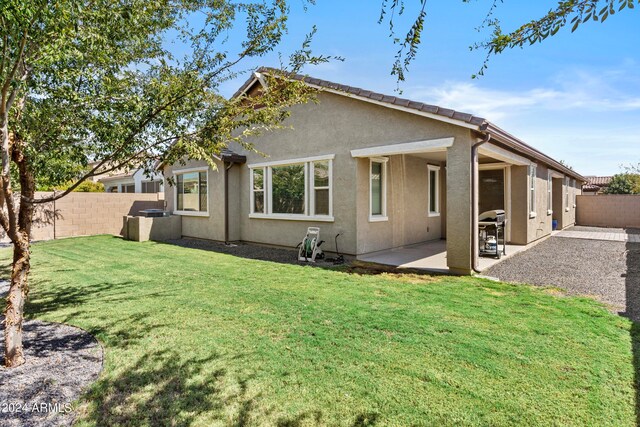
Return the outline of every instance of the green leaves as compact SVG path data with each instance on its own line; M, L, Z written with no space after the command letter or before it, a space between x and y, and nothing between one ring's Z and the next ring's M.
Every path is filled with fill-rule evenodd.
M289 106L313 98L309 88L274 75L273 89L254 99L226 100L218 92L218 87L230 79L247 72L241 63L248 58L262 56L277 49L287 31L288 5L285 0L234 1L230 0L96 0L89 3L83 0L6 0L0 3L0 54L0 87L6 85L21 102L11 105L1 99L10 112L7 117L9 131L20 141L36 181L48 186L83 180L94 172L83 173L87 161L99 161L97 168L149 167L158 159L174 163L186 155L209 161L233 140L243 144L245 138L266 130L280 128ZM311 50L312 31L303 42L302 48L291 54L290 64L281 69L297 72L307 63L327 62L331 57L315 56ZM182 56L174 57L165 40L173 38ZM229 34L245 34L243 39L229 40ZM10 75L11 64L19 64L18 72ZM26 48L20 53L21 42Z
M632 173L627 172L614 175L605 190L605 194L640 194L640 175Z
M580 25L591 21L598 22L604 22L617 11L621 11L626 8L633 9L639 0L584 0L559 0L556 6L540 17L523 24L514 30L504 33L501 27L499 19L494 16L499 5L504 0L491 0L489 9L478 30L489 28L492 33L488 40L472 45L470 49L483 49L488 53L480 70L473 78L483 74L487 67L490 57L501 53L508 49L541 43L551 36L555 36L569 21L571 25L571 32L575 32ZM398 82L404 81L405 77L404 73L417 54L426 18L426 0L414 0L416 18L408 29L405 38L395 38L395 20L404 13L404 2L400 0L383 0L379 24L388 18L390 35L393 39L393 43L401 45L392 64L391 74L397 76ZM466 3L471 0L461 0Z

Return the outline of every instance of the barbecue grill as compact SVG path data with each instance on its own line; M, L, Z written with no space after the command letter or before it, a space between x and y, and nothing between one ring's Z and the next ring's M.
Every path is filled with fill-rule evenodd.
M505 228L507 220L504 210L491 210L481 213L478 218L479 238L479 254L485 256L493 256L500 260L501 255L506 255L506 249ZM502 242L502 248L500 251L500 242Z

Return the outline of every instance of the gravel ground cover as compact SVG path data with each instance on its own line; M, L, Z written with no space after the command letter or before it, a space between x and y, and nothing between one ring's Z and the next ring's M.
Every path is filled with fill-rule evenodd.
M314 265L313 263L299 262L297 259L298 251L294 249L272 247L246 243L235 243L231 245L225 245L224 243L200 239L186 238L168 240L166 243L188 248L199 249L228 254L244 258L276 262L290 264L303 265L307 264ZM315 265L323 267L332 266L334 263L317 260Z
M10 369L4 368L4 359L0 357L0 425L4 427L56 426L70 426L76 417L72 405L87 386L96 380L102 369L103 351L99 343L87 332L81 329L58 323L43 322L35 320L27 320L24 324L24 342L26 363L18 367ZM8 286L6 282L0 282L0 297L5 297ZM4 340L0 340L0 354L4 355ZM5 319L0 315L0 321Z
M636 321L640 320L640 244L634 243L551 237L545 241L525 251L506 259L483 272L487 276L496 277L503 281L524 283L562 288L570 294L592 296L609 305L612 310ZM575 227L571 229L579 232L582 227ZM599 231L589 227L588 231Z

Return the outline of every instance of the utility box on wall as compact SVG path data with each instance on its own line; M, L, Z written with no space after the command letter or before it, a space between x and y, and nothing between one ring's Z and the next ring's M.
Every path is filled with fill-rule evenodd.
M157 217L123 216L123 238L129 240L141 242L150 240L157 241L162 241L182 238L181 216L172 215L171 216Z

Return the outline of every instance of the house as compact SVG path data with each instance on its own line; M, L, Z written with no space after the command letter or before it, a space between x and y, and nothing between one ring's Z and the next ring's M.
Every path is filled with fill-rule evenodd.
M106 173L98 174L92 177L92 181L102 183L105 188L105 192L118 193L160 193L164 192L164 184L162 172L157 172L148 177L143 168L128 170L124 168L120 168ZM89 164L89 168L95 166L96 162Z
M582 195L595 195L604 193L610 182L612 178L611 176L585 176L587 181L582 187Z
M575 224L576 200L585 178L483 118L451 110L300 75L291 75L320 90L319 102L294 106L289 120L293 130L265 134L251 140L257 150L269 154L268 158L233 145L216 158L217 170L210 169L203 161L190 161L185 165L162 165L164 175L175 179L176 185L166 188L167 208L180 217L183 236L225 241L241 241L295 248L309 226L320 226L326 251L335 251L334 236L340 233L339 248L342 253L361 258L373 253L428 242L446 242L446 262L450 272L469 275L478 269L477 219L480 212L493 209L505 209L507 218L506 239L513 244L526 245L551 233L554 219L560 229ZM252 96L265 85L260 73L269 73L269 68L261 68L236 92L235 97Z

